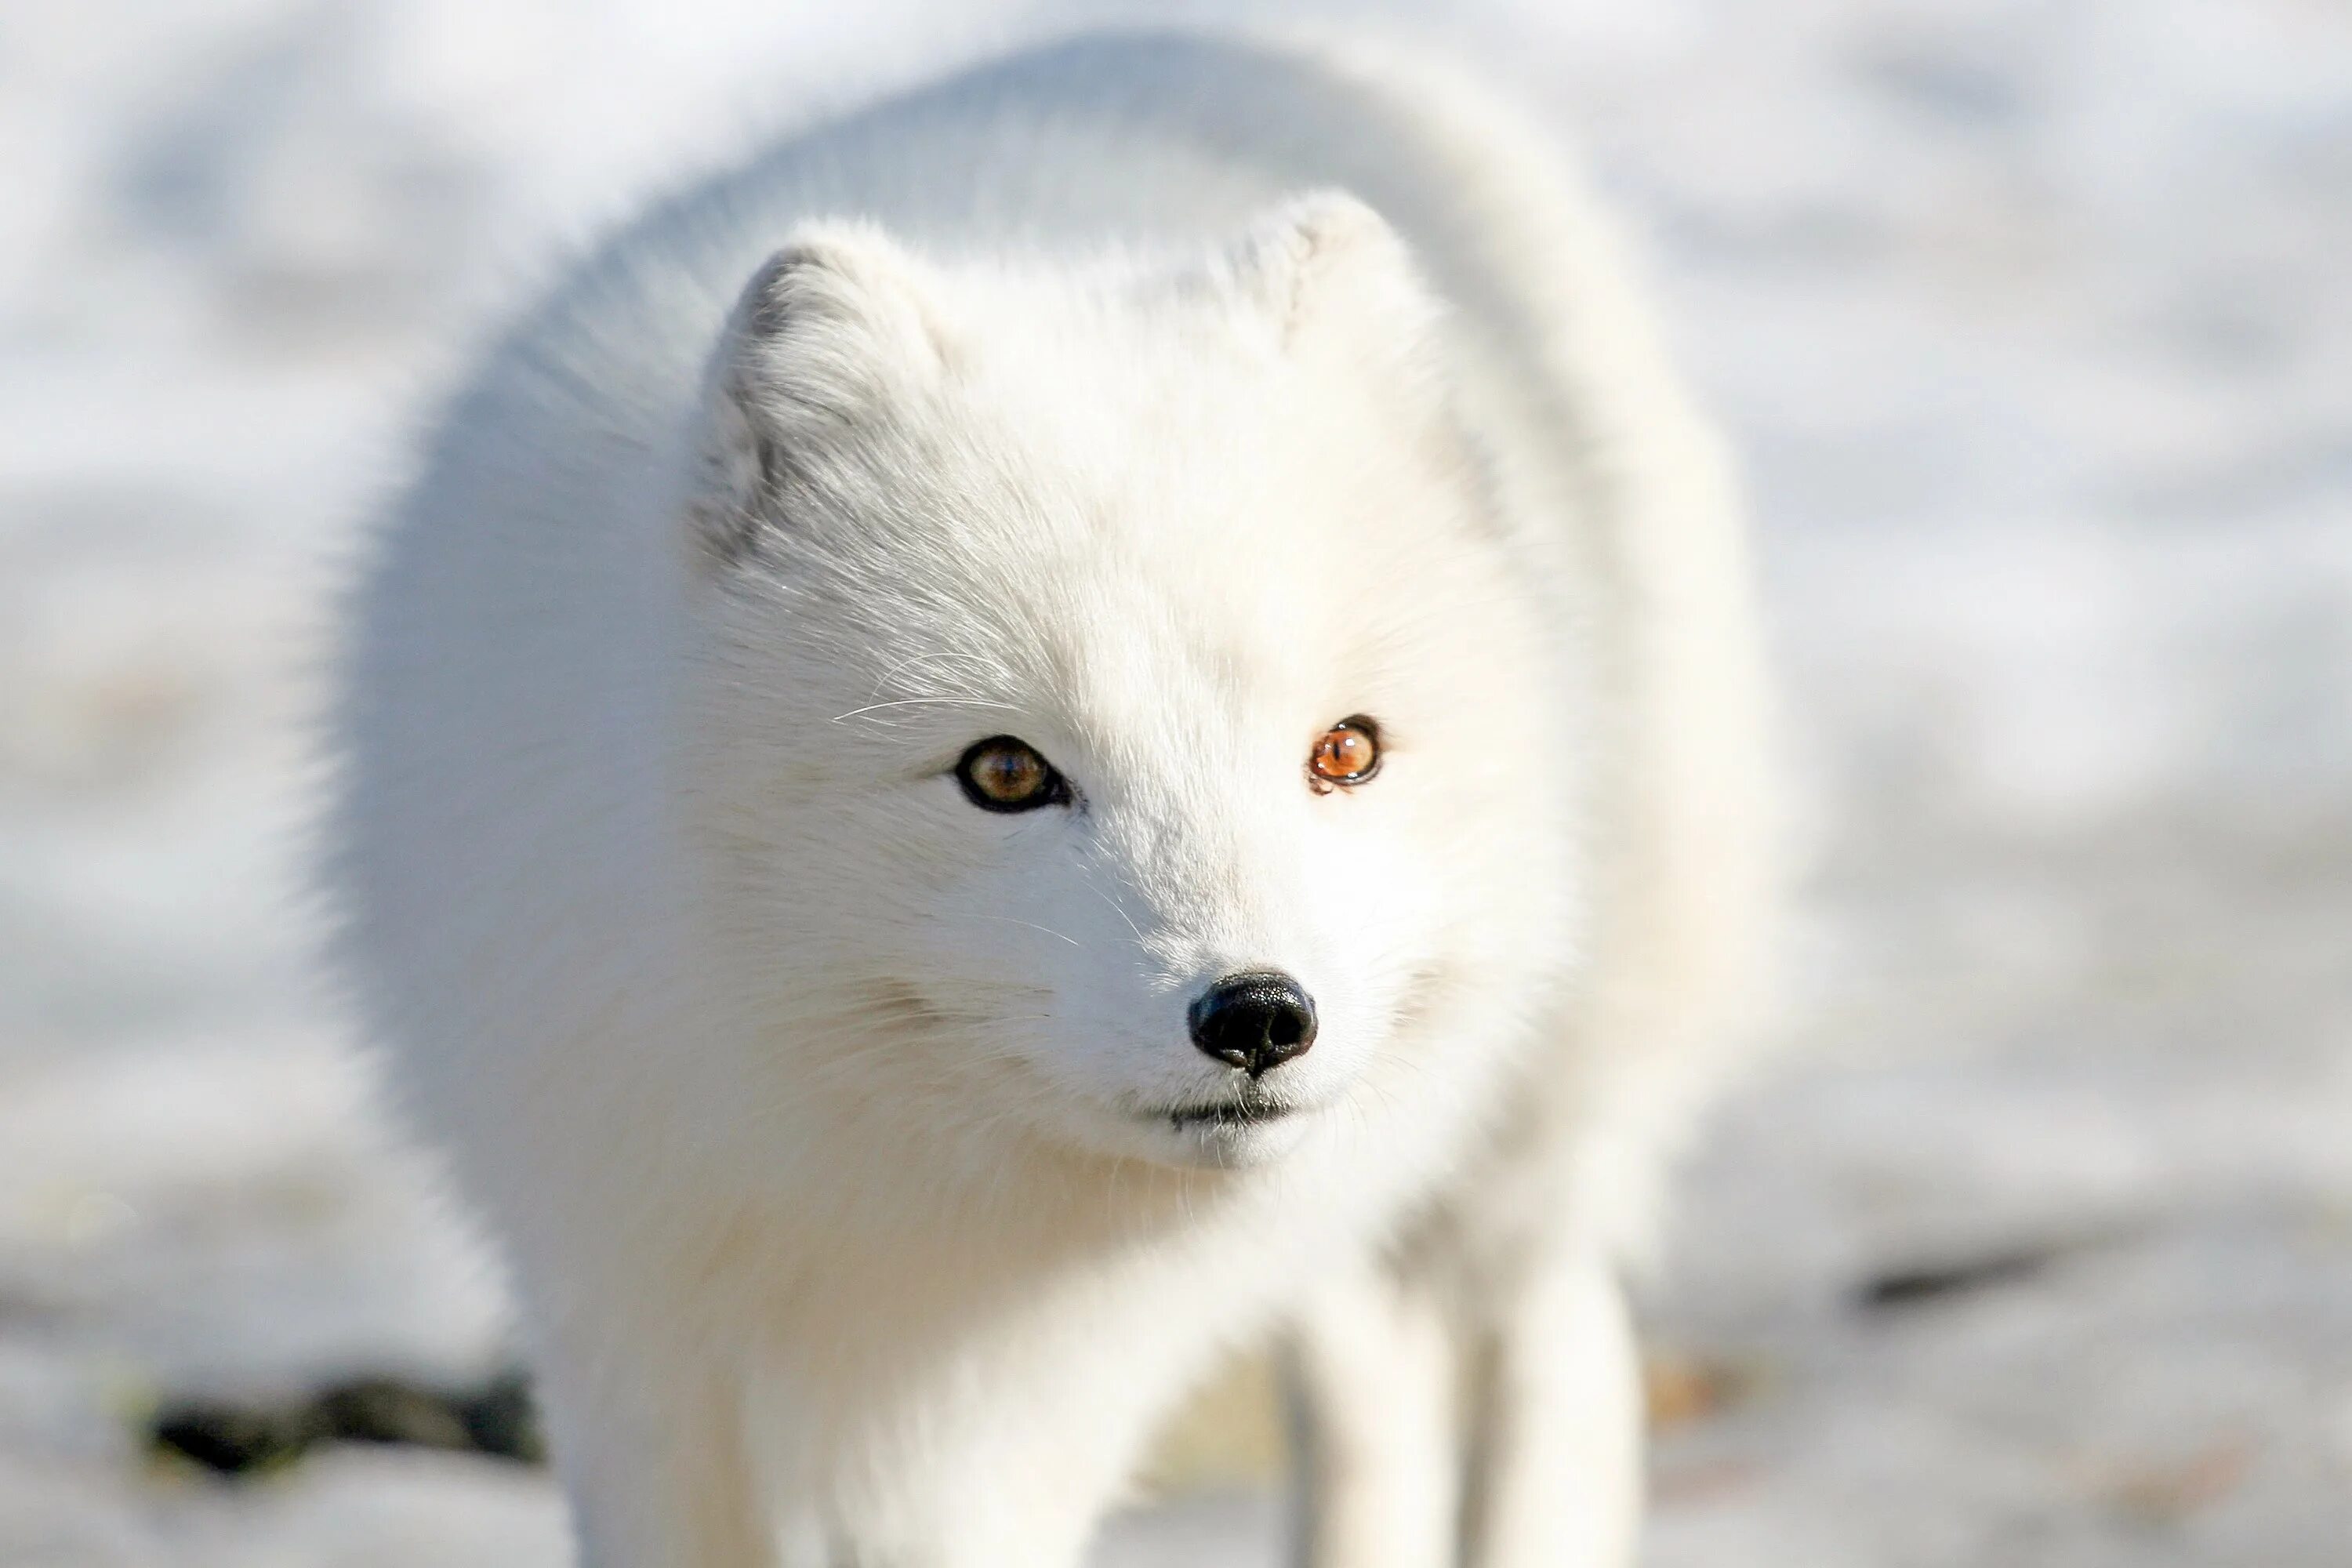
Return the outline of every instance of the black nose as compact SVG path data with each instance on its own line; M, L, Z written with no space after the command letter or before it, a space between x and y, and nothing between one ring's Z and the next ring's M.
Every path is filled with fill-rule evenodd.
M1279 972L1254 972L1228 975L1209 988L1192 1004L1188 1016L1192 1040L1202 1052L1256 1077L1307 1051L1315 1038L1317 1025L1312 1001L1296 981Z

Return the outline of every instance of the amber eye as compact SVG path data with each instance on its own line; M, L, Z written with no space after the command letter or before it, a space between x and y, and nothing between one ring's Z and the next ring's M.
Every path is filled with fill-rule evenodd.
M1068 801L1069 789L1058 772L1032 747L1012 736L997 736L976 742L963 753L955 770L957 779L971 804L994 812L1021 812Z
M1336 724L1317 741L1308 760L1309 781L1319 791L1328 792L1332 786L1353 785L1366 782L1378 771L1381 754L1377 725L1368 718L1355 715Z

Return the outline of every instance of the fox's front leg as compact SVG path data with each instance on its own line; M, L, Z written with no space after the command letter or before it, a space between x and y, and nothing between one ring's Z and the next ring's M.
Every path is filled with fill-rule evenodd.
M1292 1375L1299 1479L1297 1561L1300 1568L1454 1568L1459 1523L1456 1354L1452 1327L1430 1283L1375 1264L1356 1276L1327 1285L1300 1314L1293 1329Z
M1574 1248L1533 1260L1491 1309L1475 1401L1465 1521L1469 1568L1629 1568L1635 1560L1643 1500L1643 1403L1637 1347L1627 1305L1614 1268L1598 1247Z
M781 1568L775 1538L750 1460L739 1383L693 1357L639 1340L622 1349L598 1341L576 1323L560 1341L543 1343L540 1360L541 1399L549 1422L556 1465L571 1505L581 1568Z
M1058 1326L1039 1337L1039 1352L1056 1365L1042 1367L1008 1361L992 1367L987 1353L965 1347L961 1385L942 1383L828 1426L810 1457L822 1474L814 1497L782 1499L776 1507L787 1522L782 1568L1079 1568L1098 1522L1123 1489L1139 1446L1162 1400L1136 1398L1137 1387L1151 1384L1148 1357L1138 1355L1136 1374L1118 1382L1122 1355L1115 1336L1082 1344ZM793 1528L795 1519L815 1521L815 1527Z

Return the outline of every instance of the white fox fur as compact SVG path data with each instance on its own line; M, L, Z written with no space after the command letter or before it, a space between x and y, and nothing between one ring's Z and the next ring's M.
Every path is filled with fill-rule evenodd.
M500 342L449 412L356 586L335 734L344 762L331 821L345 960L405 1115L440 1146L506 1247L589 1568L1043 1568L1073 1563L1171 1403L1222 1352L1288 1327L1307 1408L1307 1559L1324 1568L1601 1568L1631 1560L1639 1492L1639 1381L1617 1274L1650 1227L1654 1177L1691 1102L1750 1030L1770 881L1760 690L1738 519L1716 444L1667 368L1610 235L1544 138L1424 66L1336 48L1139 35L1023 54L792 139L652 212L594 254ZM1219 975L1265 968L1296 976L1320 1014L1312 1048L1255 1083L1191 1044L1186 1008ZM1068 779L1072 799L1020 815L978 810L951 775L967 746L1002 733L1029 742ZM1351 715L1377 721L1381 767L1356 788L1315 787L1308 749ZM1246 1090L1262 1115L1205 1123L1181 1114Z

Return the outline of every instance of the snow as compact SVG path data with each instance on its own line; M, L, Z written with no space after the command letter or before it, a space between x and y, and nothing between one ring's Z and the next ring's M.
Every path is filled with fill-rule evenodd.
M2324 0L1927 0L1895 7L1855 0L1457 6L1445 29L1571 125L1650 239L1679 342L1747 455L1817 868L1797 949L1801 1047L1734 1101L1688 1178L1684 1231L1647 1309L1661 1352L1730 1372L1727 1404L1662 1431L1653 1563L2337 1565L2352 1538L2352 14ZM135 1449L135 1418L163 1394L283 1390L352 1369L472 1376L504 1354L495 1278L420 1168L374 1126L335 998L316 975L300 871L305 712L337 550L400 468L403 437L463 345L580 234L745 136L983 48L1098 17L1240 16L1240 5L761 6L541 0L121 0L0 11L0 1560L25 1564L556 1563L560 1521L541 1474L452 1456L341 1449L237 1489L152 1469ZM1273 1561L1270 1504L1209 1491L1124 1530L1118 1562ZM1977 1266L1979 1283L1906 1298L1892 1277Z

